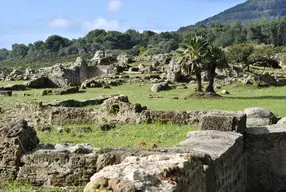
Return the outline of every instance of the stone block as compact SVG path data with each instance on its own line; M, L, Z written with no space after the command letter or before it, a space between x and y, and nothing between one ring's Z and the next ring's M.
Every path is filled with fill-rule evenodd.
M272 125L260 127L254 127L246 129L245 142L245 147L247 154L247 159L248 165L247 167L248 183L247 187L248 191L286 191L286 153L285 155L286 147L286 124L282 124L280 125Z
M246 126L246 115L242 113L234 113L228 112L230 113L225 112L227 113L218 114L214 113L213 114L209 114L202 116L202 119L200 125L200 130L209 130L228 131L232 131L240 133L244 133Z

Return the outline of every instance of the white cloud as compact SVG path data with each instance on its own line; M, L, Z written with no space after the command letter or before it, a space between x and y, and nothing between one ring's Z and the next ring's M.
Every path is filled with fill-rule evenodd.
M114 30L120 31L124 31L128 29L129 28L129 24L127 22L123 22L118 20L108 20L104 18L98 18L94 20L71 20L64 18L56 18L58 19L54 19L49 22L48 25L50 28L61 29L67 29L84 31L88 31L96 29Z
M48 25L52 28L64 29L68 29L68 28L72 27L73 23L73 22L67 19L63 18L56 18L52 19L51 21L49 21Z
M109 12L115 12L119 11L122 5L122 4L121 0L113 0L109 1L109 3L107 9Z
M125 23L121 23L117 20L107 20L103 18L99 18L93 21L84 21L83 24L84 27L89 30L97 29L114 30L120 30L118 31L124 30L127 26L127 24Z

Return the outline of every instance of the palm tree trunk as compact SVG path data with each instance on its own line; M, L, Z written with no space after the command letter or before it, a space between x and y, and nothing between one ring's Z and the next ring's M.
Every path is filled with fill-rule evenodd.
M198 92L202 92L202 84L201 73L196 73L196 87L197 85L196 91Z
M214 88L214 84L215 72L215 68L210 68L212 69L208 70L208 76L209 80L208 85L206 89L206 92L211 92L215 93Z

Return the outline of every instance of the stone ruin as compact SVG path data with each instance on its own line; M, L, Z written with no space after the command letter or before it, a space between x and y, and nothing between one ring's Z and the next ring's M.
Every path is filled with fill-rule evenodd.
M0 88L0 96L11 96L13 90L22 90L38 88L64 88L72 86L82 87L82 89L89 88L108 88L119 85L123 83L153 83L152 91L157 92L180 87L178 84L168 85L175 83L190 83L190 86L195 83L195 79L187 75L181 67L180 62L172 58L173 54L160 54L152 56L144 56L133 57L126 55L117 55L103 51L97 51L90 60L85 60L79 57L74 62L64 63L59 63L49 67L45 67L38 69L33 69L27 68L24 72L15 69L4 79L7 81L26 80L25 84L20 84L16 86L11 85ZM220 70L216 70L216 78L217 90L223 86L232 84L243 85L254 85L259 87L280 86L286 85L286 76L285 72L266 72L262 74L252 73L244 73L242 68L233 66L231 68ZM277 55L275 60L279 61L280 65L284 66L285 55ZM208 76L206 72L202 72L202 81L208 82ZM139 62L139 66L132 66L133 62ZM144 64L145 60L150 63ZM184 84L186 89L188 86Z
M4 120L12 123L0 125L1 148L0 161L0 180L8 180L27 181L35 186L55 187L86 186L84 192L111 191L117 192L122 191L130 192L137 191L162 191L166 192L185 191L191 192L228 191L232 192L261 191L282 191L286 190L285 180L286 176L285 155L284 155L286 139L286 124L277 124L261 126L256 126L250 123L257 123L258 115L253 115L250 109L246 110L255 121L248 121L248 116L242 112L208 111L160 111L150 110L138 104L133 104L128 101L128 97L119 95L95 100L101 107L97 109L88 109L73 107L59 107L60 103L56 105L39 103L29 110L19 107L21 113L23 109L35 116L24 116L29 121L19 120L19 113L10 111ZM57 122L63 119L78 121L82 118L91 119L91 121L100 120L104 117L104 122L127 123L155 122L194 125L199 125L199 130L188 133L186 139L173 148L157 149L133 149L119 148L102 150L86 144L74 145L66 144L62 145L56 144L40 145L35 130L27 124L37 127L41 123L52 123L41 120L46 119L49 113L49 120ZM271 124L277 122L272 113L268 115L269 121L265 121L267 112L257 108L252 110L261 112L261 123Z

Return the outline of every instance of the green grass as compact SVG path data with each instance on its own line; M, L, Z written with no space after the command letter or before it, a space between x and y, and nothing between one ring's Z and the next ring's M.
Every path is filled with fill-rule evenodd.
M66 129L69 128L72 130L69 134L68 132L58 133L55 129L50 132L39 132L37 133L41 143L43 144L56 143L75 143L88 143L96 147L126 147L139 148L137 147L151 148L154 143L160 148L167 147L172 147L176 145L181 141L185 139L188 132L196 130L196 127L192 126L182 125L183 126L168 124L162 124L157 123L153 124L126 125L117 125L116 128L109 131L104 131L97 129L95 125L91 127L93 131L90 133L79 133L76 129L82 126L68 125L62 126ZM141 145L143 141L144 145Z
M281 116L286 116L285 103L286 105L286 86L280 87L258 88L251 86L242 86L238 87L232 86L226 87L222 87L222 89L227 89L231 94L219 99L191 99L185 100L183 98L194 92L194 88L186 89L175 89L156 93L152 93L150 89L152 84L125 84L120 86L109 89L98 88L88 89L86 93L82 93L66 95L58 95L40 96L41 90L16 91L12 93L16 96L8 97L1 97L0 107L5 109L13 107L18 102L38 100L45 102L50 102L54 100L75 99L88 99L117 94L125 94L129 96L129 100L134 103L139 103L146 106L150 109L163 110L222 110L239 111L249 107L263 107L268 109ZM31 96L21 96L25 93L31 94ZM179 97L179 100L171 99L175 97ZM150 95L154 96L159 98L150 98Z
M40 96L41 90L16 91L12 93L15 95L11 97L1 97L0 107L7 109L13 107L16 102L39 100L44 102L50 102L54 100L73 99L88 99L117 94L123 94L128 95L131 102L146 105L149 109L162 110L218 110L239 111L249 107L264 107L281 116L286 116L286 112L285 108L286 102L286 86L282 87L257 88L254 86L242 86L236 87L235 85L221 88L229 90L230 94L218 99L192 99L184 100L185 97L193 93L194 88L184 89L177 89L156 93L150 92L151 84L124 84L124 85L107 89L98 88L88 89L86 93L73 94L69 95L58 95ZM196 127L183 125L183 126L155 123L157 124L119 125L114 129L109 131L96 130L96 125L91 126L93 130L91 133L80 133L75 129L82 125L64 125L65 128L72 128L71 133L56 133L56 125L51 132L38 132L38 136L42 144L54 143L88 143L96 147L123 147L150 148L154 143L160 148L173 146L185 139L187 132L195 130ZM0 182L0 190L12 192L34 192L38 191L49 192L59 192L59 190L53 189L43 189L37 190L28 185L23 185L16 183L8 183ZM31 94L31 96L20 96L25 93ZM172 99L177 96L180 99ZM11 82L5 82L8 84Z

